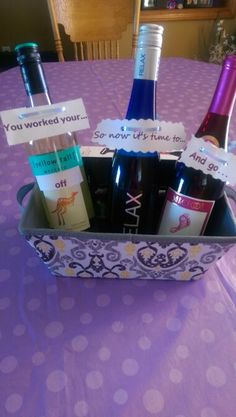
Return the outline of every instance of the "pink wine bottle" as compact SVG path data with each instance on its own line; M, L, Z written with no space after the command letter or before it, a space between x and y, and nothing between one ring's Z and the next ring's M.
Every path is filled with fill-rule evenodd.
M203 235L211 214L215 201L223 195L225 183L220 180L214 178L210 175L206 175L202 171L187 167L182 163L178 162L176 166L176 174L172 185L168 188L162 216L159 228L158 234L167 235ZM236 56L229 56L225 58L217 85L211 104L207 113L195 136L206 140L217 146L227 150L228 134L229 126L236 95Z

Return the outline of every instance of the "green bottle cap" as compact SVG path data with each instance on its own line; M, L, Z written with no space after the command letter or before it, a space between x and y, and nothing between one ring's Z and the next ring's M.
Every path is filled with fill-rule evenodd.
M22 66L23 65L31 63L41 62L41 59L39 51L38 44L33 42L26 42L28 43L23 43L18 45L15 47L15 51L17 59L18 64Z
M34 47L32 48L37 47L38 47L38 44L33 42L26 42L28 43L24 43L16 45L15 50L16 51L17 51L22 48L29 47Z

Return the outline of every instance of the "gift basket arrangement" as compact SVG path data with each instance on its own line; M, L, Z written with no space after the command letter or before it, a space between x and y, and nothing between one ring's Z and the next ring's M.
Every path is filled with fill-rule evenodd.
M22 129L41 128L41 133L35 140L29 139L26 144L29 162L35 177L35 183L24 186L18 192L17 199L22 206L25 195L30 191L30 197L27 205L23 210L19 229L53 275L82 278L149 279L190 281L202 277L209 267L236 243L236 224L228 197L235 198L233 189L227 185L235 180L232 171L233 157L227 155L227 142L230 119L235 100L236 82L236 56L226 56L212 101L204 119L191 141L191 146L184 144L173 125L158 120L156 109L157 82L162 42L163 28L157 25L147 24L140 27L135 63L134 79L127 112L124 120L120 121L118 134L113 132L114 124L110 124L109 142L104 141L104 146L80 146L74 133L70 131L61 131L59 125L75 122L75 116L68 115L63 104L52 105L37 44L32 43L17 45L16 50L19 65L31 107L20 113ZM86 123L86 117L77 117L79 123ZM123 145L115 146L117 136ZM42 132L47 132L47 136L42 136Z

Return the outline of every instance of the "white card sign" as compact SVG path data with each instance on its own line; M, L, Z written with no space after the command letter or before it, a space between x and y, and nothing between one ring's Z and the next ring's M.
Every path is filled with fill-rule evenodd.
M89 128L89 123L85 108L82 99L78 99L51 105L38 106L33 108L17 108L1 112L2 126L6 134L8 143L9 145L13 145L33 141L47 137L50 137L65 133Z
M204 174L210 174L214 179L219 179L224 182L230 183L232 185L236 185L236 172L235 168L236 164L236 155L229 153L225 152L224 149L217 147L206 141L202 138L196 138L193 135L186 148L182 153L179 162L183 162L186 166L191 167L197 170L201 170Z
M148 120L139 119L141 120L117 120L105 119L98 124L96 129L93 133L92 142L100 144L112 149L123 149L127 151L142 152L170 152L176 150L182 150L185 146L186 136L184 127L182 123L175 123L148 119Z

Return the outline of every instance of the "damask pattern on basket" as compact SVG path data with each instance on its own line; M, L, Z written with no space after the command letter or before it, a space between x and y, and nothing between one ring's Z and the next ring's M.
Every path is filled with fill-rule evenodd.
M28 242L36 251L38 255L47 266L53 275L84 278L136 279L181 280L186 281L200 279L208 269L210 265L218 260L226 252L232 247L232 244L226 243L173 243L163 244L159 242L154 242L142 241L138 242L109 240L91 239L82 240L75 237L71 237L43 235L33 235L27 237Z

